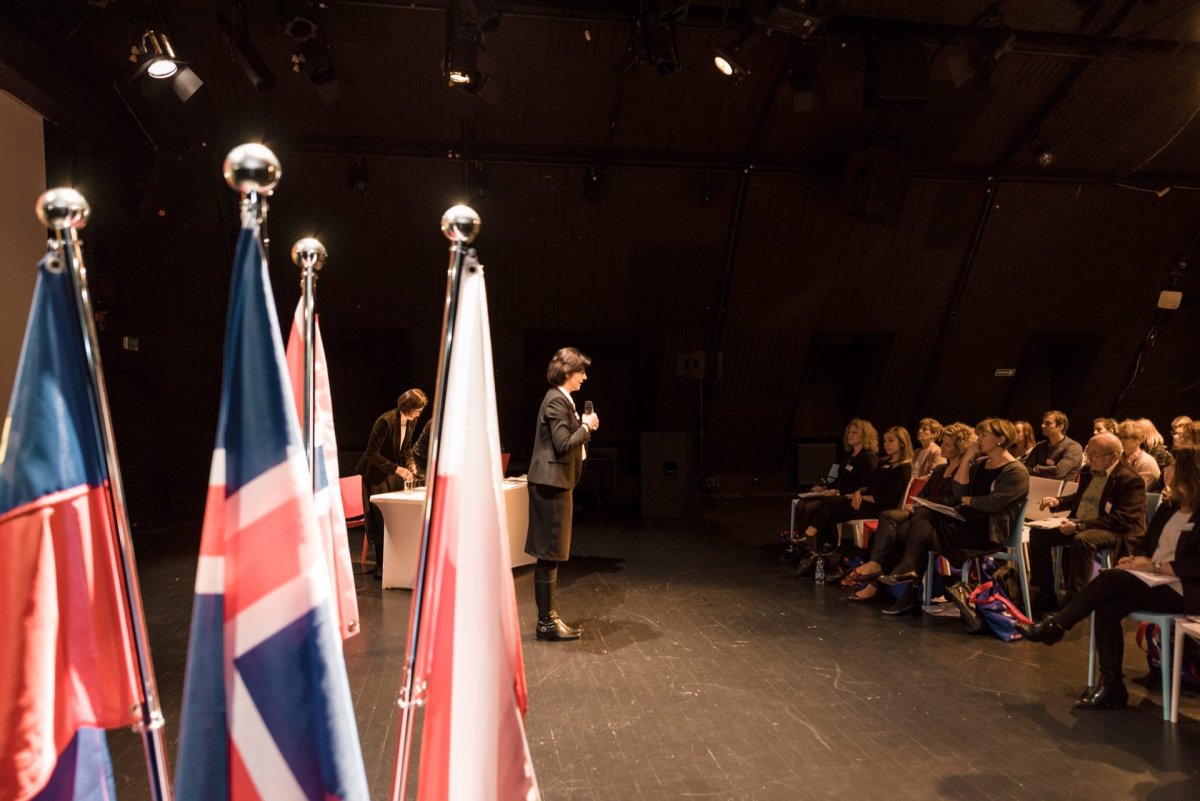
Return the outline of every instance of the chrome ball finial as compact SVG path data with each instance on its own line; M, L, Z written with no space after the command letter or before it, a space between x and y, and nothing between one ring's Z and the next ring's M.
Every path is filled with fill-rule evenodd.
M90 213L90 206L82 194L71 188L59 187L48 190L39 197L35 209L38 219L47 227L60 232L70 228L80 229L86 226Z
M226 157L223 164L223 175L228 185L235 190L242 193L270 194L277 184L282 175L281 165L274 153L263 144L249 143L233 148Z
M320 241L314 238L307 237L299 240L294 244L291 250L291 258L294 264L302 270L306 269L310 266L318 272L322 269L327 258L327 250Z
M481 224L478 214L471 208L465 205L456 205L445 212L441 220L441 229L445 236L453 242L462 243L471 243L478 234Z

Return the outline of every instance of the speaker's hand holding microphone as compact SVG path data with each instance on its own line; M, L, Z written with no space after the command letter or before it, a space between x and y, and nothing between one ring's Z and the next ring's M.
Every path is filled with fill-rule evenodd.
M599 419L594 410L593 402L589 400L584 402L584 412L581 419L583 424L587 426L594 431L599 428Z

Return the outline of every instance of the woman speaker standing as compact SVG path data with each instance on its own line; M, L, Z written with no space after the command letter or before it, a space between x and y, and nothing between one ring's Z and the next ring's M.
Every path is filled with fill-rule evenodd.
M537 559L534 580L538 619L536 630L536 639L555 641L579 639L582 629L569 626L559 618L556 605L557 564L569 558L572 527L573 491L581 475L590 433L599 427L598 417L592 413L578 414L571 393L579 390L586 378L591 359L574 348L560 348L552 357L547 370L548 390L539 408L528 478L529 502L529 519L525 552Z

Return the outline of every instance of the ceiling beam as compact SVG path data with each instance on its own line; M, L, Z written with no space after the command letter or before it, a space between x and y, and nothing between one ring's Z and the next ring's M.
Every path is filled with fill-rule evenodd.
M751 156L744 152L712 154L646 150L589 148L473 142L467 154L461 140L411 140L384 138L276 135L268 143L278 153L405 160L458 162L467 159L493 163L545 166L585 165L603 163L608 167L640 170L739 172L748 167L761 174L842 175L845 168L844 158L788 158L760 154ZM1121 174L1117 171L1040 169L1036 171L1001 173L995 166L947 163L909 163L910 175L916 181L1114 185ZM1142 172L1121 182L1156 191L1166 186L1200 188L1200 174L1155 172ZM214 145L215 149L240 143L231 141Z

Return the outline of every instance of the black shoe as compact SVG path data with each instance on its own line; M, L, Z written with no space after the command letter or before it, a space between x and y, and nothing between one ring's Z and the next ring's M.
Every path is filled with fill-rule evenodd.
M539 618L536 628L536 639L544 641L564 641L580 639L583 629L569 626L555 615L548 618Z
M1081 709L1122 709L1126 707L1128 700L1128 692L1120 679L1114 682L1103 683L1098 686L1088 695L1075 702L1075 707Z
M1041 642L1048 645L1052 645L1062 640L1066 631L1058 622L1056 616L1050 615L1037 623L1030 625L1019 622L1014 625L1023 638L1031 642Z
M891 616L898 616L910 613L920 609L920 599L919 594L915 587L909 586L892 605L882 610L883 614Z
M965 632L971 634L981 633L984 629L985 623L982 616L976 607L970 602L970 592L968 586L961 581L945 588L944 596L956 606L960 614L960 618Z
M920 579L914 570L901 572L883 575L878 579L882 583L890 586L894 586L905 583L916 584Z
M816 553L810 552L800 560L795 570L794 575L796 578L811 577L815 574L815 568L818 557Z

